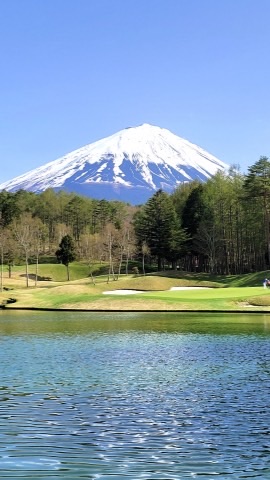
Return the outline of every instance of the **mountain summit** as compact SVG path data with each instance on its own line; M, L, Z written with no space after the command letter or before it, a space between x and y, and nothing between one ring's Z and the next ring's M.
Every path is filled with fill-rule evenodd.
M50 188L61 190L71 191L94 198L111 200L116 199L129 202L134 204L143 203L159 188L171 193L178 184L198 179L204 182L218 171L224 171L228 169L227 165L201 148L163 128L146 124L140 126L127 128L115 134L74 151L60 158L4 183L0 184L0 190L14 191L21 189L32 191L38 193Z

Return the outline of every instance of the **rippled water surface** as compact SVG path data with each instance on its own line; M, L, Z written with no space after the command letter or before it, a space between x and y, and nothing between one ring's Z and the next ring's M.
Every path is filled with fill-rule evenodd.
M265 479L270 479L270 317L258 315L235 316L179 314L141 314L25 313L0 311L0 478L51 479L163 479Z

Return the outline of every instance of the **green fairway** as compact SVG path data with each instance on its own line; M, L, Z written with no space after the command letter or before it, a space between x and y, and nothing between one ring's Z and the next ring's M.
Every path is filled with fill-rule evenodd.
M40 282L47 281L51 281L62 282L67 281L67 271L65 266L61 264L40 264L38 267L38 279ZM75 280L87 277L89 273L89 268L87 264L80 262L75 262L70 265L70 270L71 280ZM12 268L12 276L20 276L20 278L25 278L25 270L23 266L16 266ZM29 274L31 279L34 279L36 271L36 266L33 264L29 266Z
M9 298L13 298L17 301L5 308L41 308L64 309L103 310L144 310L151 311L155 310L216 311L270 311L270 290L262 288L262 279L270 272L263 272L242 276L212 276L205 274L181 272L165 272L143 276L130 274L108 279L107 275L95 276L94 281L89 277L89 269L86 264L75 262L71 265L71 281L66 281L66 269L63 265L55 264L40 264L37 286L35 282L35 265L30 266L30 273L29 288L26 288L25 272L23 266L14 268L10 279L6 268L4 272L3 285L5 289L0 295L0 301L4 302ZM183 289L170 290L174 287ZM106 293L114 290L113 294ZM134 294L134 291L143 292ZM125 294L121 294L123 289Z
M256 296L258 299L257 305L260 306L263 304L260 299L261 296L266 297L270 305L270 292L264 292L262 287L230 287L226 288L220 289L213 288L198 290L194 289L162 292L148 292L143 294L143 298L153 300L156 298L171 303L177 302L179 309L183 308L185 310L226 310L256 307ZM254 305L249 304L249 298L252 298ZM142 298L142 294L138 296Z

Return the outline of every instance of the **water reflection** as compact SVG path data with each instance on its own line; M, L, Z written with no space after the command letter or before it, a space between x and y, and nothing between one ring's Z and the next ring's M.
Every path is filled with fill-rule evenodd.
M270 314L220 314L174 313L122 313L113 312L109 313L89 312L82 313L70 312L36 312L6 311L0 310L0 335L9 335L32 334L36 335L53 334L84 334L96 332L102 332L106 333L127 331L142 332L186 333L219 334L270 334Z
M0 409L0 478L55 479L168 479L203 478L210 480L218 476L223 479L236 479L249 478L265 480L270 477L269 452L269 405L270 375L269 316L207 316L172 314L119 314L55 314L31 313L27 315L4 313L0 317Z

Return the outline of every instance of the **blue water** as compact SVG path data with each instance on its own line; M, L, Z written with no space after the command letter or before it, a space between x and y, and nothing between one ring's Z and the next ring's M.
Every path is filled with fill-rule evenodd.
M270 317L259 315L236 316L179 314L144 314L23 313L2 311L0 318L0 478L51 479L163 479L270 479Z

